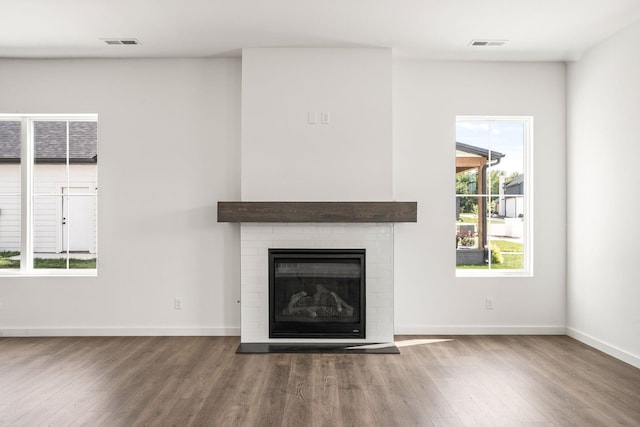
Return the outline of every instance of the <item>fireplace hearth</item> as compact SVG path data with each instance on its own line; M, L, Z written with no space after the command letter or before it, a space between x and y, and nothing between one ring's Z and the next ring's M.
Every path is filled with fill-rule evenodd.
M269 338L342 338L346 339L365 338L365 249L269 249Z

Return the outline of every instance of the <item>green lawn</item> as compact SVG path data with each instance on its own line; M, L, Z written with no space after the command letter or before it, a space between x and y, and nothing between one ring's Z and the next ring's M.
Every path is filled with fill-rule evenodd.
M19 268L21 261L11 260L9 258L20 254L16 251L0 251L0 269L10 269Z
M492 264L491 269L523 269L523 254L503 254L504 262L500 264ZM489 265L457 265L456 268L461 269L480 269L485 270L489 269Z
M66 259L52 259L34 258L34 268L39 269L66 269ZM15 269L20 268L20 260L12 260L8 258L19 255L19 252L15 251L4 251L0 253L0 269ZM96 269L96 259L81 259L69 258L69 269Z
M492 264L490 269L522 269L524 266L523 262L524 258L524 254L510 254L506 252L523 252L523 244L521 243L503 240L492 240L491 242L497 246L500 250L504 259L504 262L499 264ZM489 265L458 265L457 269L488 269Z
M506 252L522 252L523 250L523 244L521 243L511 241L501 240L491 240L491 242L495 244L499 248L501 252L505 253Z
M461 223L473 223L477 224L478 223L478 219L477 215L469 213L461 213L458 222ZM503 218L494 218L490 217L492 218L488 218L490 224L504 224L505 222Z
M0 269L10 269L19 268L20 265L20 261L16 261L7 259L2 257L0 257Z
M461 213L460 215L459 222L466 223L477 223L477 216L473 214L469 214Z
M62 269L66 268L66 259L50 259L34 258L34 268L39 269ZM69 269L96 269L96 259L81 259L69 258Z

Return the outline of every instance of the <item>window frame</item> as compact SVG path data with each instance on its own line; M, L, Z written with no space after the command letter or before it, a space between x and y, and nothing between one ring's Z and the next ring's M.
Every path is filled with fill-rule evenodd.
M504 269L460 269L455 266L455 274L457 278L508 277L534 277L534 235L533 231L534 217L534 189L533 185L534 177L533 155L534 151L534 116L492 116L470 115L462 115L455 118L456 125L460 122L498 122L522 122L524 126L523 135L523 173L525 177L523 184L523 212L524 217L523 226L523 269ZM490 197L498 195L490 195L486 188L482 197ZM454 190L455 198L462 196L457 193L454 179ZM457 142L457 132L455 140Z
M76 276L87 277L97 277L98 239L97 231L98 213L98 192L97 188L98 174L96 167L96 191L95 195L96 215L96 269L83 268L69 269L69 250L62 252L66 254L67 268L34 268L34 236L35 232L33 204L36 193L34 187L34 168L35 162L34 123L38 121L63 121L68 123L81 121L98 122L98 114L0 114L0 121L21 121L20 200L21 209L20 214L21 221L20 230L20 267L15 269L0 269L0 277ZM70 161L68 156L69 136L67 127L67 158L65 163L67 187L70 183Z

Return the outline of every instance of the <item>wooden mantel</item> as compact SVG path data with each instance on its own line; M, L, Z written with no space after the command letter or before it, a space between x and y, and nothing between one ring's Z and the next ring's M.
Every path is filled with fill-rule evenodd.
M218 201L218 222L260 222L289 223L293 222L344 223L410 222L417 222L417 202L230 202Z

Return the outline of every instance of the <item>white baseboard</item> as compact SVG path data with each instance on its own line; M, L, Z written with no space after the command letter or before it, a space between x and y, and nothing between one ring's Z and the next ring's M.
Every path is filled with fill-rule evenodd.
M615 346L609 344L601 340L589 335L572 328L567 327L567 335L577 340L609 355L625 362L637 368L640 368L640 357L632 354Z
M395 327L395 335L566 335L640 369L640 357L572 328L561 326L445 326L423 325L403 325ZM0 337L28 337L113 336L240 336L240 327L208 327L206 328L0 328Z
M395 330L395 335L566 335L566 326L497 326L493 325L479 326L449 326L427 325L396 325Z
M215 327L173 328L169 327L167 328L0 328L0 337L51 337L62 336L66 337L73 336L240 336L240 327Z

